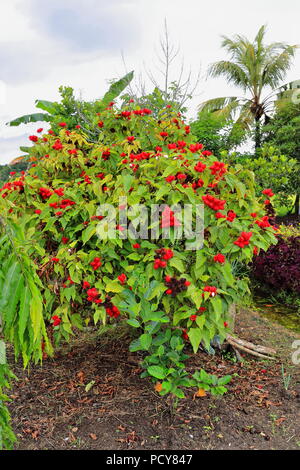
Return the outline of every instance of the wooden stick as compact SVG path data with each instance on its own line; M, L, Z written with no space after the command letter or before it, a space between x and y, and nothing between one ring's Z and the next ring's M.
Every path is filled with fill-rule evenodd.
M259 345L254 345L254 344L236 337L232 337L231 335L228 335L226 339L230 344L233 343L254 351L260 353L268 355L276 355L276 350L266 347Z
M262 354L252 349L247 348L233 341L232 340L231 338L227 338L228 343L235 348L243 351L251 355L271 360L275 360L275 358L271 356L268 356L264 354Z

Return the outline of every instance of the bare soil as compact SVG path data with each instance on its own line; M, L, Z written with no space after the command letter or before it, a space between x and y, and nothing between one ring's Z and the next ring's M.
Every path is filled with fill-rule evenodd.
M256 312L242 309L237 317L236 331L240 338L278 349L276 361L259 360L245 355L241 364L230 351L224 355L209 356L203 352L191 356L187 363L191 371L202 368L221 377L227 374L234 375L227 394L221 397L195 397L192 391L187 391L186 396L175 408L168 398L158 396L150 380L140 378L140 356L128 352L129 337L117 338L98 337L94 331L90 331L59 351L54 358L45 360L42 366L36 366L24 372L20 363L13 368L19 379L11 392L12 401L10 407L13 418L13 426L18 438L17 450L76 449L116 450L133 449L153 450L250 449L300 449L300 365L293 365L291 358L293 341L300 336L259 316ZM282 364L284 369L284 380L282 372Z

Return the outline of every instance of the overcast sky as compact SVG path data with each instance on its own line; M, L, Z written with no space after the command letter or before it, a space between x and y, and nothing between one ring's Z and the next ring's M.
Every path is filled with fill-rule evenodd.
M123 52L128 70L134 70L137 76L145 64L159 76L154 66L157 62L155 50L159 49L159 39L163 31L164 17L167 21L171 42L180 47L180 53L172 73L175 79L183 56L187 72L191 66L195 78L200 67L202 78L190 106L190 116L195 115L197 104L211 97L231 95L237 92L222 79L204 79L208 64L226 57L225 52L220 46L222 35L243 34L252 40L262 24L267 24L266 42L281 41L290 44L300 44L299 20L300 16L300 0L210 0L40 0L0 0L0 164L7 163L19 155L19 145L28 145L28 137L39 125L8 128L4 123L23 114L35 112L34 101L38 99L58 100L58 86L63 85L71 86L86 99L99 98L107 89L107 81L125 74L122 56ZM300 79L300 49L286 80Z

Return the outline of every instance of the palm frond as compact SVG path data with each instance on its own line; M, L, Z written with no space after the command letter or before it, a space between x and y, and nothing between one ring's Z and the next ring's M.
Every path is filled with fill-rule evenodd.
M209 69L209 75L212 77L226 76L227 82L232 83L246 90L249 85L249 79L247 75L240 65L233 62L227 61L220 61L211 65Z
M230 39L230 38L226 36L222 36L223 41L222 42L221 46L226 49L231 54L232 58L237 58L243 55L245 50L250 42L244 37L239 35L235 35L234 39Z
M272 87L272 88L276 88L279 84L284 78L288 69L289 69L293 59L295 55L296 50L298 46L295 45L291 46L288 45L284 47L283 51L275 56L271 56L265 66L262 75L262 86L268 85Z
M257 47L259 50L263 49L263 41L266 31L266 25L262 25L259 30L255 38L254 42L256 43Z
M199 105L199 114L203 112L209 112L213 113L217 117L227 119L232 119L235 114L237 110L241 105L241 100L237 97L219 97L221 98L216 98L208 100L204 102Z
M234 126L238 126L242 128L244 130L249 131L251 128L254 121L254 115L251 111L250 104L250 102L246 102L245 104L241 106L240 114L234 125Z

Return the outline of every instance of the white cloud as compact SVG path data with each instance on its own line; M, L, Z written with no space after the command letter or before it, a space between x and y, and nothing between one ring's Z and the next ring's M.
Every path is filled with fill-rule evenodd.
M0 105L0 164L10 160L18 153L18 142L12 138L24 139L23 145L27 145L26 137L33 132L33 127L5 128L4 123L20 115L35 112L34 103L36 98L54 100L58 99L58 87L63 84L73 87L87 99L93 99L102 95L108 86L105 80L121 76L124 72L121 57L121 50L125 53L128 70L143 71L143 63L156 73L154 66L155 57L154 46L159 47L159 37L162 32L164 20L166 16L172 42L179 44L187 69L191 65L195 76L200 64L203 74L210 63L224 58L225 54L221 47L221 34L229 35L242 34L252 39L261 25L267 23L268 27L266 41L284 41L290 44L299 42L299 21L300 5L297 0L287 0L283 3L270 0L253 0L246 8L244 3L237 0L206 2L198 0L128 0L79 0L53 0L49 1L25 0L12 0L0 3L0 55L1 67L0 78L6 85L6 102ZM222 79L210 80L201 82L191 105L192 112L196 113L196 106L202 101L211 97L240 93ZM286 79L286 81L300 78L300 51ZM172 79L178 76L179 60L172 71Z

